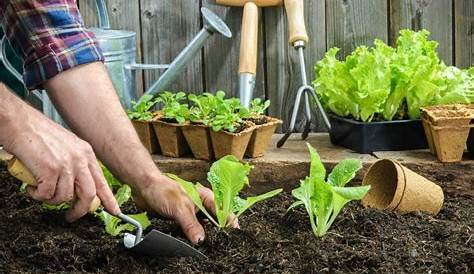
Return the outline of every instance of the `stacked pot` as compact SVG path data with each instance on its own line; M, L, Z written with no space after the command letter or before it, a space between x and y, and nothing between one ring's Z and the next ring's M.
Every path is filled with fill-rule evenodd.
M422 108L422 117L423 125L431 153L437 156L438 160L441 162L458 162L462 160L463 153L466 147L470 131L474 126L473 122L474 116L474 104L467 105L457 104L455 105L445 105ZM472 148L473 144L468 144L468 147Z
M243 129L236 133L231 133L225 130L213 131L210 127L203 124L187 122L181 124L165 119L160 113L156 113L153 120L148 122L142 121L132 121L133 124L142 142L151 154L160 154L170 157L182 157L191 153L196 159L209 160L219 159L227 155L233 155L240 160L247 156L251 158L262 157L270 144L273 134L282 121L272 117L265 116L262 123L255 124L254 122L246 121Z

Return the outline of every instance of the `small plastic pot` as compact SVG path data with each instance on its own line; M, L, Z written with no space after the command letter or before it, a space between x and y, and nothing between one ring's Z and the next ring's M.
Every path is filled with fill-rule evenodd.
M271 141L273 135L278 126L283 122L277 118L268 117L268 122L262 125L255 126L255 130L253 132L248 146L246 150L245 155L252 158L263 157Z
M132 123L142 143L149 152L151 154L159 153L160 149L156 135L151 122L144 121L132 120Z
M212 160L214 157L214 155L211 138L210 129L209 127L201 124L189 124L182 127L183 134L190 148L192 153L196 159L207 160Z
M363 180L362 185L370 185L371 189L362 200L362 204L366 207L372 207L383 210L393 210L403 214L416 211L422 211L434 215L438 214L444 202L444 195L442 190L439 186L395 161L384 159L377 162L370 167Z
M255 127L250 127L239 133L235 134L224 131L215 132L211 130L210 133L211 135L212 145L214 152L215 159L219 159L225 156L230 155L234 155L237 159L242 160L248 145L251 137Z
M172 123L165 122L161 120L156 120L152 122L161 150L161 153L165 156L177 158L189 153L190 151L189 147L186 141L182 131L183 125Z
M470 129L472 126L471 121L474 117L474 109L473 105L444 105L442 106L438 106L422 108L422 118L424 127L431 153L437 156L438 160L445 163L461 161L468 137Z

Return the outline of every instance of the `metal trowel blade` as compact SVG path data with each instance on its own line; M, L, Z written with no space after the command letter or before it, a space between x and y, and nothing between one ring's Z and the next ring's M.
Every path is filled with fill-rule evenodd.
M126 233L124 237L124 244L128 250L140 254L153 257L199 257L204 259L208 258L205 255L186 243L171 236L153 229L153 230L146 235L139 243L135 245L135 235Z

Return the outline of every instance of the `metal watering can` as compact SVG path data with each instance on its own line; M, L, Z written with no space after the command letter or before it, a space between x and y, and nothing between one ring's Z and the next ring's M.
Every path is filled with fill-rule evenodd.
M145 94L149 95L153 95L167 88L170 83L179 75L186 66L200 51L209 37L216 33L218 33L228 38L232 38L232 33L226 24L216 15L207 8L202 8L201 11L203 18L204 27L170 64L138 64L135 59L136 53L136 33L131 31L121 30L111 30L105 0L96 0L97 9L99 21L99 28L92 28L88 30L94 33L103 52L106 66L110 77L123 106L126 110L131 107L131 101L137 101L138 97L136 93L136 70L156 69L165 71L155 83L149 87ZM41 100L43 105L43 113L53 120L64 125L64 123L52 104L44 90L36 90L32 93ZM4 36L0 41L1 50L0 53L0 61L3 61L7 70L11 72L19 81L23 82L22 76L10 63L6 57L6 39Z

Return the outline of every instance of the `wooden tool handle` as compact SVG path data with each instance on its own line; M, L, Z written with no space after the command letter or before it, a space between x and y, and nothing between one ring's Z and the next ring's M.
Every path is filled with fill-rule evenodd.
M26 184L30 186L38 186L38 184L36 180L33 175L20 160L15 157L9 161L8 166L8 170L11 175ZM96 195L93 201L90 206L89 211L91 213L95 212L101 205L101 201L100 200Z
M245 3L242 24L241 35L240 56L239 73L243 73L256 74L257 64L258 40L259 14L259 10L256 4L252 2Z
M290 45L297 41L303 41L308 44L309 39L306 28L305 24L304 7L304 0L285 0L285 6L287 14L288 21L289 27L289 39Z

